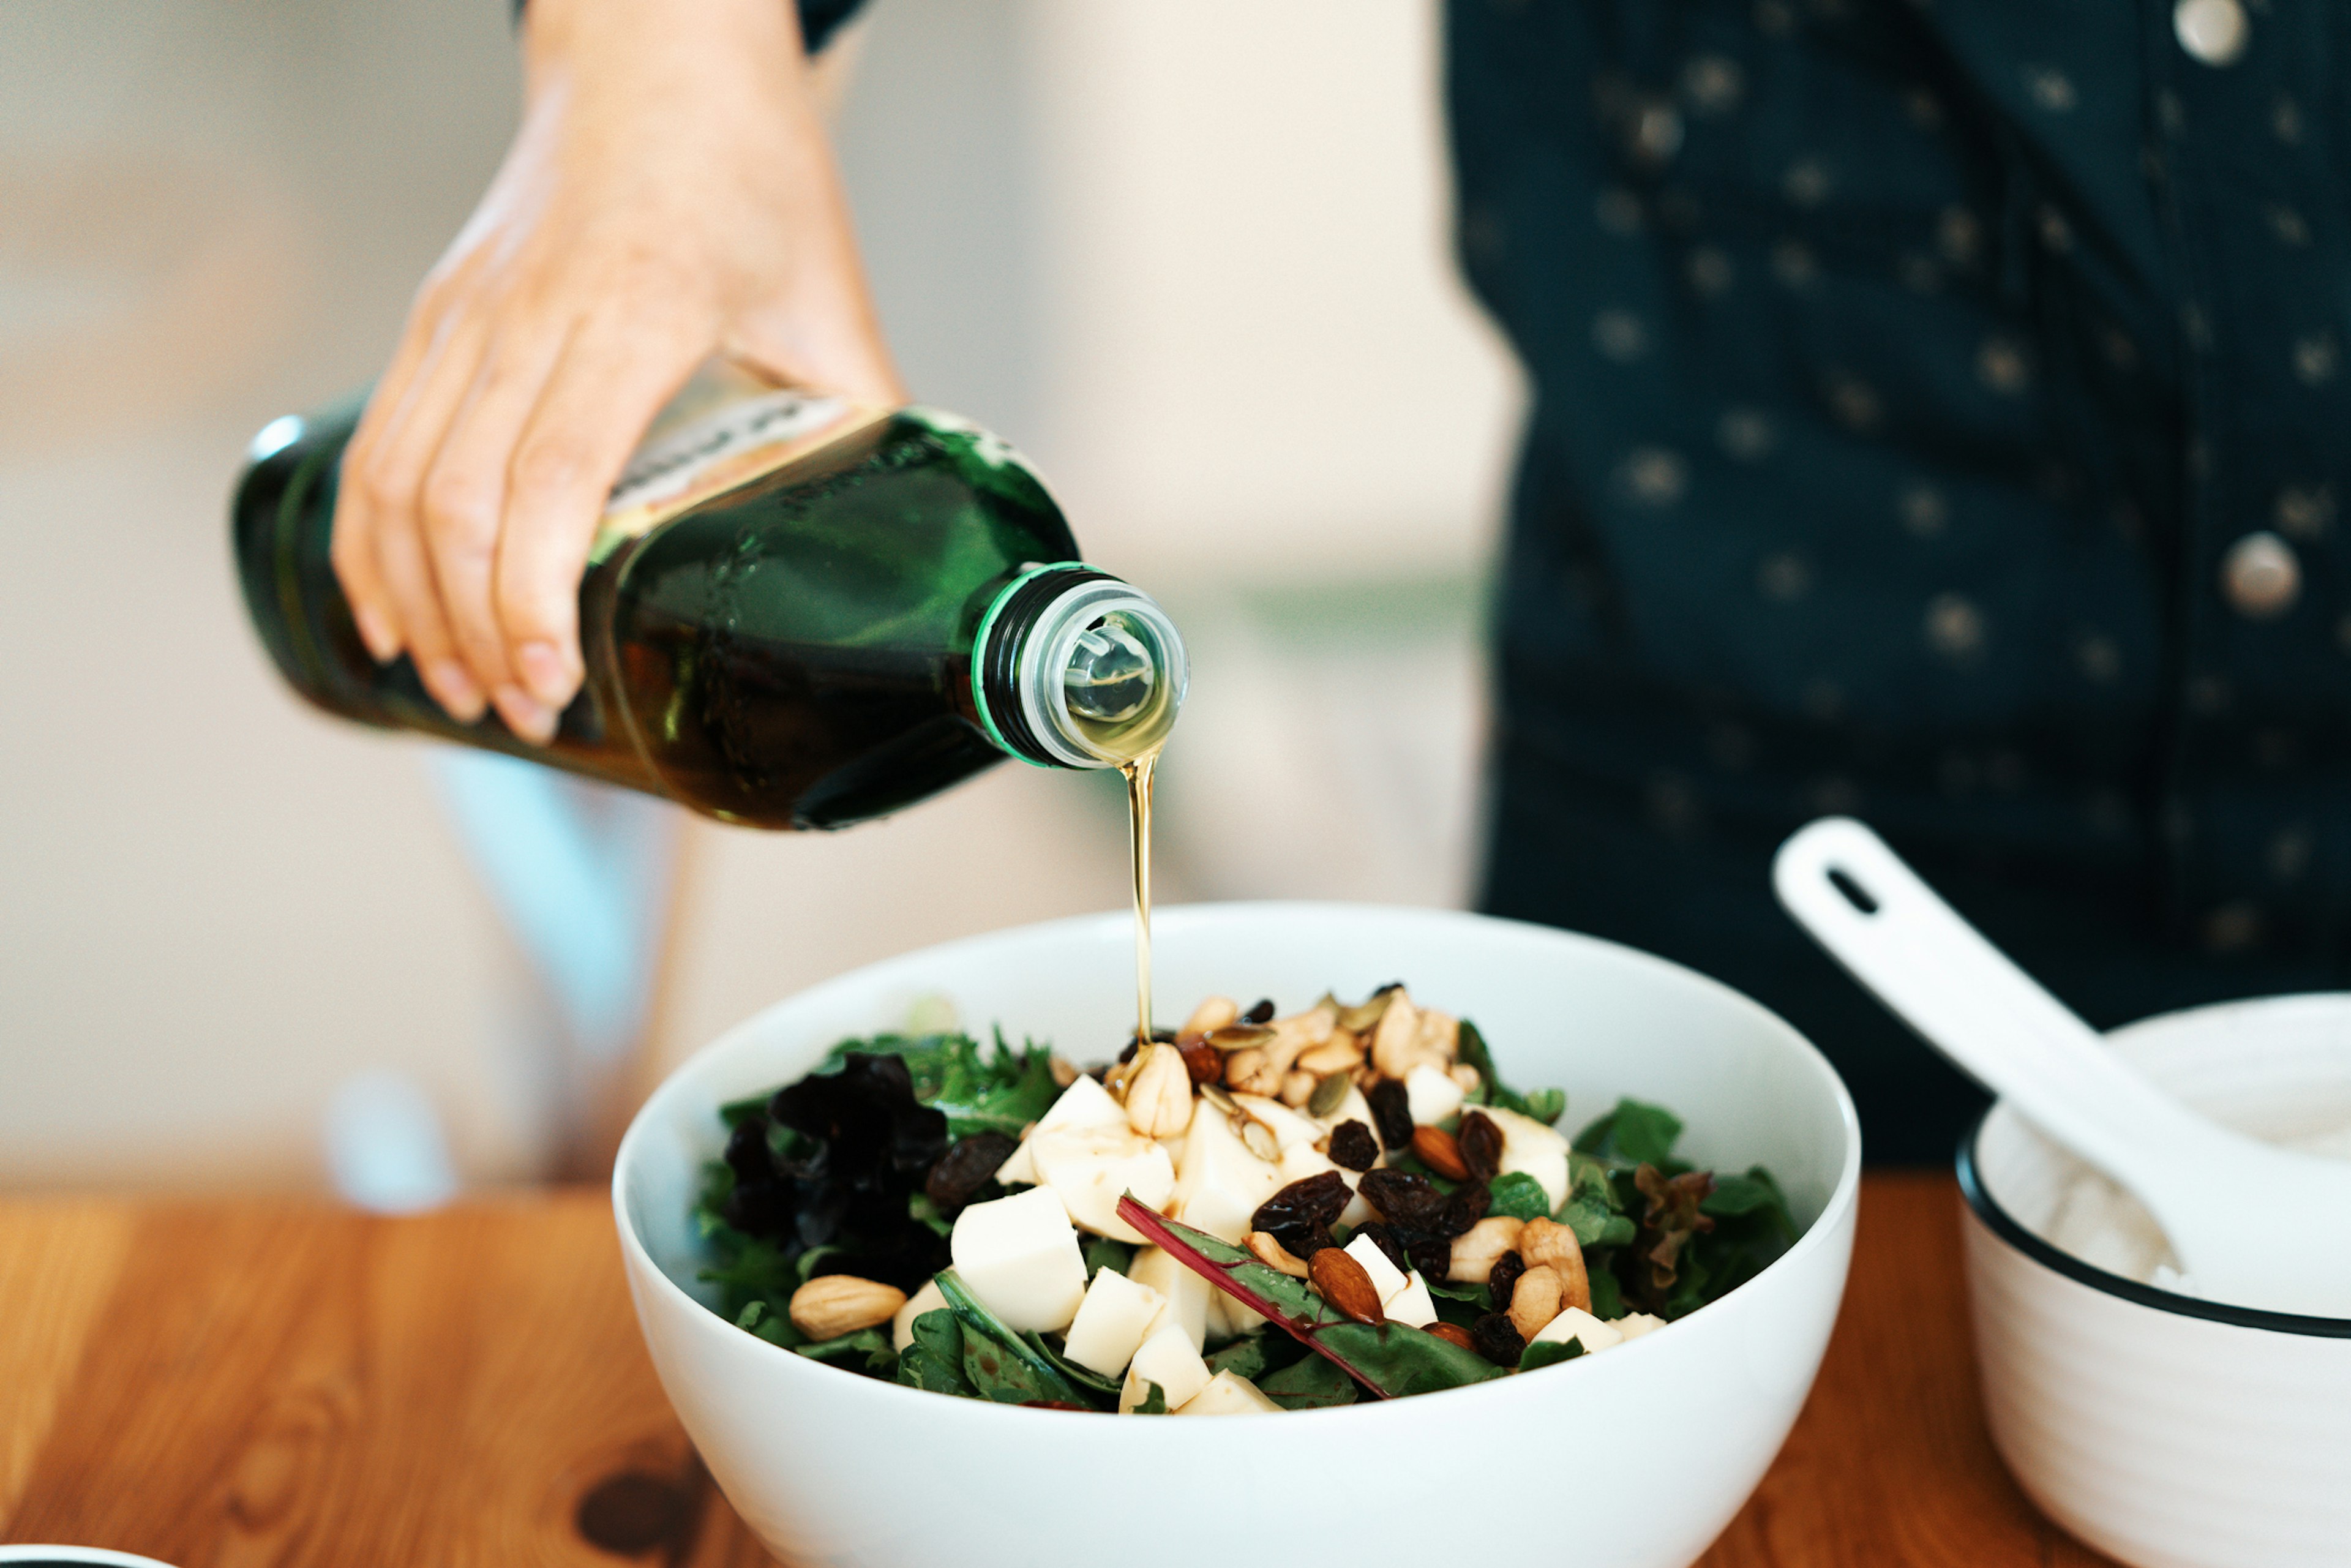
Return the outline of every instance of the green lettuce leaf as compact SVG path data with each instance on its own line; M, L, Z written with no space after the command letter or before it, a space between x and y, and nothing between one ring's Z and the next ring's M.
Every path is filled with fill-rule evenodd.
M1508 1217L1522 1220L1550 1217L1550 1203L1540 1181L1525 1172L1508 1172L1496 1176L1489 1185L1490 1202L1487 1211L1488 1217Z
M1261 1392L1286 1410L1318 1408L1353 1404L1359 1396L1358 1385L1346 1371L1320 1355L1308 1355L1291 1365L1257 1381Z
M1529 1343L1521 1354L1518 1370L1523 1373L1578 1358L1585 1353L1581 1339L1572 1339L1564 1342L1538 1342Z
M964 1333L958 1322L950 1309L935 1309L918 1317L912 1327L913 1343L899 1358L895 1380L904 1385L936 1393L977 1398L978 1395L964 1374Z
M1489 1048L1476 1025L1464 1019L1458 1026L1458 1060L1478 1070L1480 1087L1468 1098L1471 1103L1494 1105L1531 1116L1548 1124L1556 1121L1565 1111L1566 1098L1562 1091L1553 1088L1520 1093L1509 1088L1498 1074Z
M981 1397L1006 1404L1063 1403L1093 1408L1098 1403L1061 1374L1050 1358L1020 1337L970 1291L955 1270L941 1270L935 1281L964 1332L962 1373Z
M883 1376L893 1375L896 1355L889 1332L880 1327L871 1327L827 1341L793 1345L798 1354L815 1359L848 1364L862 1355L866 1372Z
M1629 1167L1646 1163L1655 1165L1670 1176L1687 1169L1687 1165L1673 1161L1672 1151L1684 1125L1669 1110L1628 1098L1620 1099L1615 1107L1586 1125L1573 1140L1573 1149L1601 1158L1614 1166Z

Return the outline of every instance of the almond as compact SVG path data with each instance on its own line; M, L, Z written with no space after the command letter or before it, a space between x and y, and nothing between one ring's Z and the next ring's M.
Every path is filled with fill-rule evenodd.
M1475 1342L1468 1330L1455 1323L1440 1322L1427 1327L1425 1332L1461 1349L1475 1352Z
M1286 1275L1295 1278L1307 1279L1311 1277L1308 1264L1291 1253L1274 1236L1263 1231L1251 1231L1246 1239L1247 1249L1260 1261Z
M1411 1141L1411 1149L1414 1155L1438 1176L1453 1181L1466 1180L1468 1174L1454 1136L1436 1125L1421 1125L1415 1128Z
M1212 1047L1202 1041L1196 1040L1177 1047L1195 1084L1212 1083L1221 1078L1224 1069L1224 1057Z
M1362 1265L1336 1246L1318 1249L1308 1262L1309 1282L1331 1309L1353 1321L1376 1327L1385 1321L1376 1289Z
M908 1300L904 1291L887 1284L845 1274L818 1276L799 1288L790 1299L788 1313L793 1325L812 1341L821 1342L890 1322Z
M1518 1278L1508 1310L1510 1322L1522 1339L1531 1342L1563 1308L1564 1287L1560 1275L1547 1267L1530 1267Z
M1591 1310L1591 1289L1582 1249L1573 1229L1546 1218L1530 1219L1521 1229L1516 1248L1530 1269L1547 1267L1561 1279L1562 1290L1562 1306Z

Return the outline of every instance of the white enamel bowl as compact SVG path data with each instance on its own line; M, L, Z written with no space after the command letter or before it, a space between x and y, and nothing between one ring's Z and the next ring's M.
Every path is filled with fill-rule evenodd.
M1571 1128L1629 1093L1665 1103L1687 1117L1686 1153L1709 1166L1768 1165L1784 1183L1804 1232L1792 1250L1745 1287L1658 1333L1544 1373L1386 1404L1254 1417L1138 1419L1001 1406L922 1393L821 1366L736 1329L704 1306L688 1217L701 1166L721 1150L719 1103L799 1077L841 1038L899 1025L918 998L952 997L967 1028L1049 1040L1073 1060L1100 1060L1132 1029L1132 932L1126 915L1090 917L1008 931L909 955L838 978L767 1010L695 1057L658 1090L635 1119L619 1152L613 1197L632 1295L661 1381L715 1479L762 1542L790 1563L1024 1568L1092 1561L1192 1568L1238 1552L1311 1547L1317 1562L1435 1563L1496 1537L1477 1521L1518 1516L1574 1522L1538 1555L1571 1553L1581 1568L1683 1568L1730 1521L1781 1446L1816 1372L1842 1294L1853 1230L1861 1151L1852 1103L1824 1059L1777 1017L1714 981L1624 947L1543 928L1440 911L1261 903L1168 909L1155 918L1157 993L1170 1016L1212 992L1303 1007L1326 988L1349 997L1403 977L1417 999L1476 1019L1510 1081L1567 1089Z
M1988 1424L1996 1447L2025 1491L2057 1522L2099 1550L2138 1568L2338 1568L2351 1562L2351 1319L2306 1318L2219 1305L2128 1281L2062 1252L2046 1239L2063 1196L2082 1167L2003 1106L1994 1106L1960 1152L1966 1260ZM2351 996L2325 995L2234 1003L2166 1015L2115 1031L2111 1044L2183 1101L2253 1136L2293 1141L2351 1124ZM2308 1238L2312 1247L2351 1245L2351 1215L2332 1236Z

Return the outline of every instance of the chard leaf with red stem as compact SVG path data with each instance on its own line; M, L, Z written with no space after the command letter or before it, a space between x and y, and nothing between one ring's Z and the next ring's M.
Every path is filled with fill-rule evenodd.
M1463 1385L1504 1375L1504 1370L1477 1354L1422 1331L1392 1322L1374 1327L1343 1317L1303 1282L1259 1261L1254 1256L1206 1233L1165 1218L1128 1195L1120 1199L1119 1217L1176 1260L1339 1367L1377 1398L1395 1397Z

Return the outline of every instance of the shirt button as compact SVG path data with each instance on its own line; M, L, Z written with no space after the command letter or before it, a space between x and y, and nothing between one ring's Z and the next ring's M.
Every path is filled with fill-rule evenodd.
M2297 557L2290 545L2274 532L2260 531L2246 535L2229 549L2221 562L2220 578L2223 594L2233 609L2249 619L2266 620L2283 614L2297 601L2302 585L2302 573Z
M2201 63L2214 67L2228 67L2241 57L2248 41L2249 26L2241 0L2178 0L2173 16L2176 37L2184 50Z

